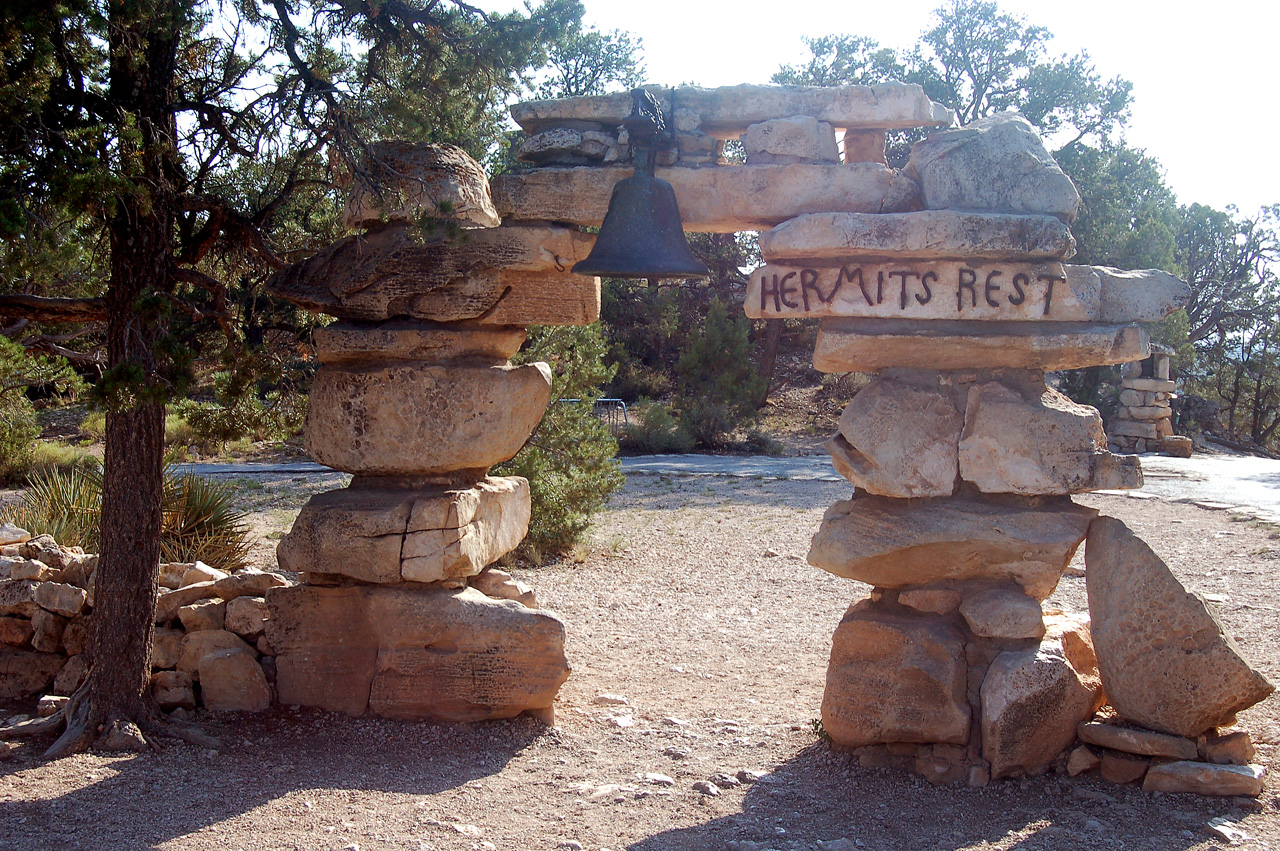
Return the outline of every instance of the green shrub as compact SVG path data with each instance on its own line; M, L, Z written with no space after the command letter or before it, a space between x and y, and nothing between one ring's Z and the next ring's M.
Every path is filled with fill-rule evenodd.
M161 550L162 560L176 562L203 561L214 567L230 571L244 566L249 547L243 513L233 507L231 491L217 482L190 474L180 475L166 467L163 488ZM64 470L53 468L33 475L19 503L0 514L0 519L12 522L36 535L49 533L63 546L79 546L90 552L98 552L103 482L102 468L95 464Z
M637 454L681 454L690 452L694 448L695 440L681 427L679 422L665 405L655 402L650 402L639 409L622 442L622 447L629 452Z
M611 378L613 370L603 364L604 344L598 326L531 328L526 346L513 360L521 363L548 362L553 371L553 400L579 400L575 401L553 401L524 448L511 460L493 469L495 475L519 475L529 479L532 504L529 532L518 553L539 565L552 556L568 552L580 541L592 518L624 482L616 457L617 441L593 412L593 403L600 395L600 387Z
M78 467L91 468L100 465L100 459L87 449L82 447L55 441L37 440L33 450L29 475L37 475L53 469L68 472Z
M199 441L198 437L190 424L181 414L174 412L166 412L164 442L165 446L188 446Z
M253 440L277 440L290 438L300 432L305 421L308 398L303 394L287 392L272 392L261 398L251 394L213 403L207 402L185 401L177 406L176 412L196 442L219 446L247 438Z
M714 447L722 445L735 430L752 425L758 416L758 407L767 393L767 385L754 368L750 358L749 323L743 316L729 313L724 303L717 300L711 303L701 334L693 336L676 365L679 382L675 403L682 426L700 445Z
M763 430L753 428L748 431L744 443L744 448L751 453L757 455L778 456L782 455L785 448L782 443Z
M101 440L105 438L106 422L106 415L103 410L89 411L79 425L79 429L81 433L97 440Z
M12 482L19 481L26 476L31 467L35 440L40 433L35 410L25 396L19 393L0 394L0 482Z

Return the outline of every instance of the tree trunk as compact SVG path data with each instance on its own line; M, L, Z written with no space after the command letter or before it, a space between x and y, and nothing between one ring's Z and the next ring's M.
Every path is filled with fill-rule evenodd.
M758 367L759 375L764 379L766 387L766 399L773 386L773 378L775 373L777 356L783 329L783 319L766 319L765 328L758 347Z

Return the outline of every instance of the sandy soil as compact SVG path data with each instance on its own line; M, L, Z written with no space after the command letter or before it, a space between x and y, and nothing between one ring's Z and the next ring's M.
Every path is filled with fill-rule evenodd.
M809 567L802 559L824 508L850 491L837 483L634 476L594 532L594 553L584 561L518 572L567 623L573 674L558 699L555 729L528 719L457 727L351 718L322 712L285 709L259 716L205 716L225 744L216 753L178 744L143 756L81 755L43 766L29 746L0 767L0 849L592 849L1011 849L1206 849L1228 845L1205 826L1222 816L1249 836L1245 848L1280 847L1279 711L1276 698L1241 715L1272 773L1260 802L1151 794L1091 778L1039 777L975 787L933 787L912 775L866 767L827 746L814 732L832 632L846 606L868 588ZM1272 529L1185 504L1094 494L1081 500L1127 522L1162 554L1189 588L1221 596L1221 617L1267 677L1280 681L1279 540ZM285 529L308 492L335 485L286 480L246 487L260 535ZM693 783L741 771L761 772L760 778L710 796L694 791ZM1075 611L1085 607L1083 578L1066 578L1051 602Z

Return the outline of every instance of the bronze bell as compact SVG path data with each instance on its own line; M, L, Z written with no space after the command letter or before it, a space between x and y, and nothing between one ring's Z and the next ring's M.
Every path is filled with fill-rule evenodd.
M674 190L670 183L653 176L658 134L664 129L663 115L655 98L642 88L631 92L635 100L632 113L625 123L635 143L636 170L633 176L620 180L614 186L607 212L592 250L588 257L574 265L572 273L615 278L684 278L709 276L709 269L692 254L684 234Z

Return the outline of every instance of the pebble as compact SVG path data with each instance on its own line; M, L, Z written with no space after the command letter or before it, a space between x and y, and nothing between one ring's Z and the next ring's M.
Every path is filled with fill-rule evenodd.
M557 846L559 848L570 849L570 851L581 851L584 847L581 842L574 840L561 841Z
M723 789L733 788L742 785L741 781L737 778L724 773L716 773L709 778L710 782Z
M610 694L600 694L595 697L593 702L597 705L628 706L629 702L625 696Z
M752 770L741 770L736 773L737 779L743 783L754 783L762 780L767 776L767 772Z
M667 786L674 786L675 782L673 778L664 774L654 772L644 773L644 780L649 783L656 785Z
M617 716L611 716L608 721L615 726L621 728L629 728L634 726L635 722L633 717L629 715L621 715Z
M471 824L454 823L450 825L457 833L467 836L478 838L482 832L480 828L475 825Z
M663 754L674 759L684 759L690 757L690 752L689 750L671 746L664 749Z
M708 781L698 781L693 784L692 788L696 791L710 797L718 796L720 793L720 789L712 783Z

